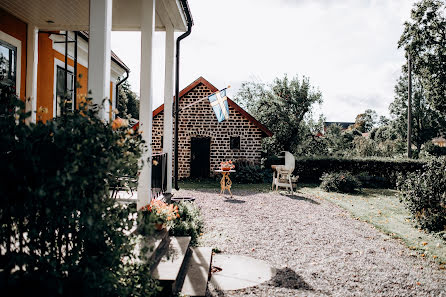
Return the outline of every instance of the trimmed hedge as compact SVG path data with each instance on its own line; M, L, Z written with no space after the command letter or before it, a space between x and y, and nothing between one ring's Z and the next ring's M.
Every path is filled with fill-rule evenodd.
M296 166L294 174L299 176L299 181L312 182L318 182L324 173L347 171L356 176L362 183L366 187L395 187L398 174L403 173L414 172L421 169L426 163L425 161L406 159L374 158L350 158L328 157L307 157L296 159Z

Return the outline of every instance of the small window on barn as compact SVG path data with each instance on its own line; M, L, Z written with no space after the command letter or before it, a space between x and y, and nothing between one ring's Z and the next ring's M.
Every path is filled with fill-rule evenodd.
M231 135L230 140L230 149L235 150L239 150L240 148L240 136L236 136L232 137Z

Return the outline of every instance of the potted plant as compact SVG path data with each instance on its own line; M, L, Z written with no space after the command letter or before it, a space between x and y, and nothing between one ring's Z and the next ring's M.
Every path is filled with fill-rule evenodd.
M168 204L160 200L153 199L150 204L145 206L140 209L140 218L139 223L138 230L140 234L144 235L149 228L151 227L158 231L161 231L167 227L171 227L176 219L179 218L178 206L172 204Z
M235 166L230 159L229 161L221 162L220 164L221 170L226 171L228 171L235 168Z

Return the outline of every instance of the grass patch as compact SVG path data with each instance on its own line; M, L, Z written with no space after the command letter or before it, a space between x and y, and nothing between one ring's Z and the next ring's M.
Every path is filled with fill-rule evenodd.
M356 194L328 193L315 186L303 185L299 190L301 193L308 194L325 199L347 210L355 217L366 222L370 223L378 229L392 237L400 239L411 249L419 252L422 257L431 257L440 263L446 264L446 242L438 236L434 234L425 232L415 227L414 223L411 218L410 214L396 196L397 191L388 189L365 189L360 193Z

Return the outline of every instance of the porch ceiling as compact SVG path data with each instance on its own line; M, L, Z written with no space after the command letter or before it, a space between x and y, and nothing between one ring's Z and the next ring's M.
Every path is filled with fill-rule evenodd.
M35 24L40 30L63 30L76 31L89 30L89 0L0 0L0 8L5 10L27 23ZM141 26L141 0L113 0L112 25L112 30L131 31L139 31ZM175 31L186 31L187 28L186 19L179 0L158 0L156 3L156 10L155 27L157 31L165 31L165 24L170 22L173 24Z

